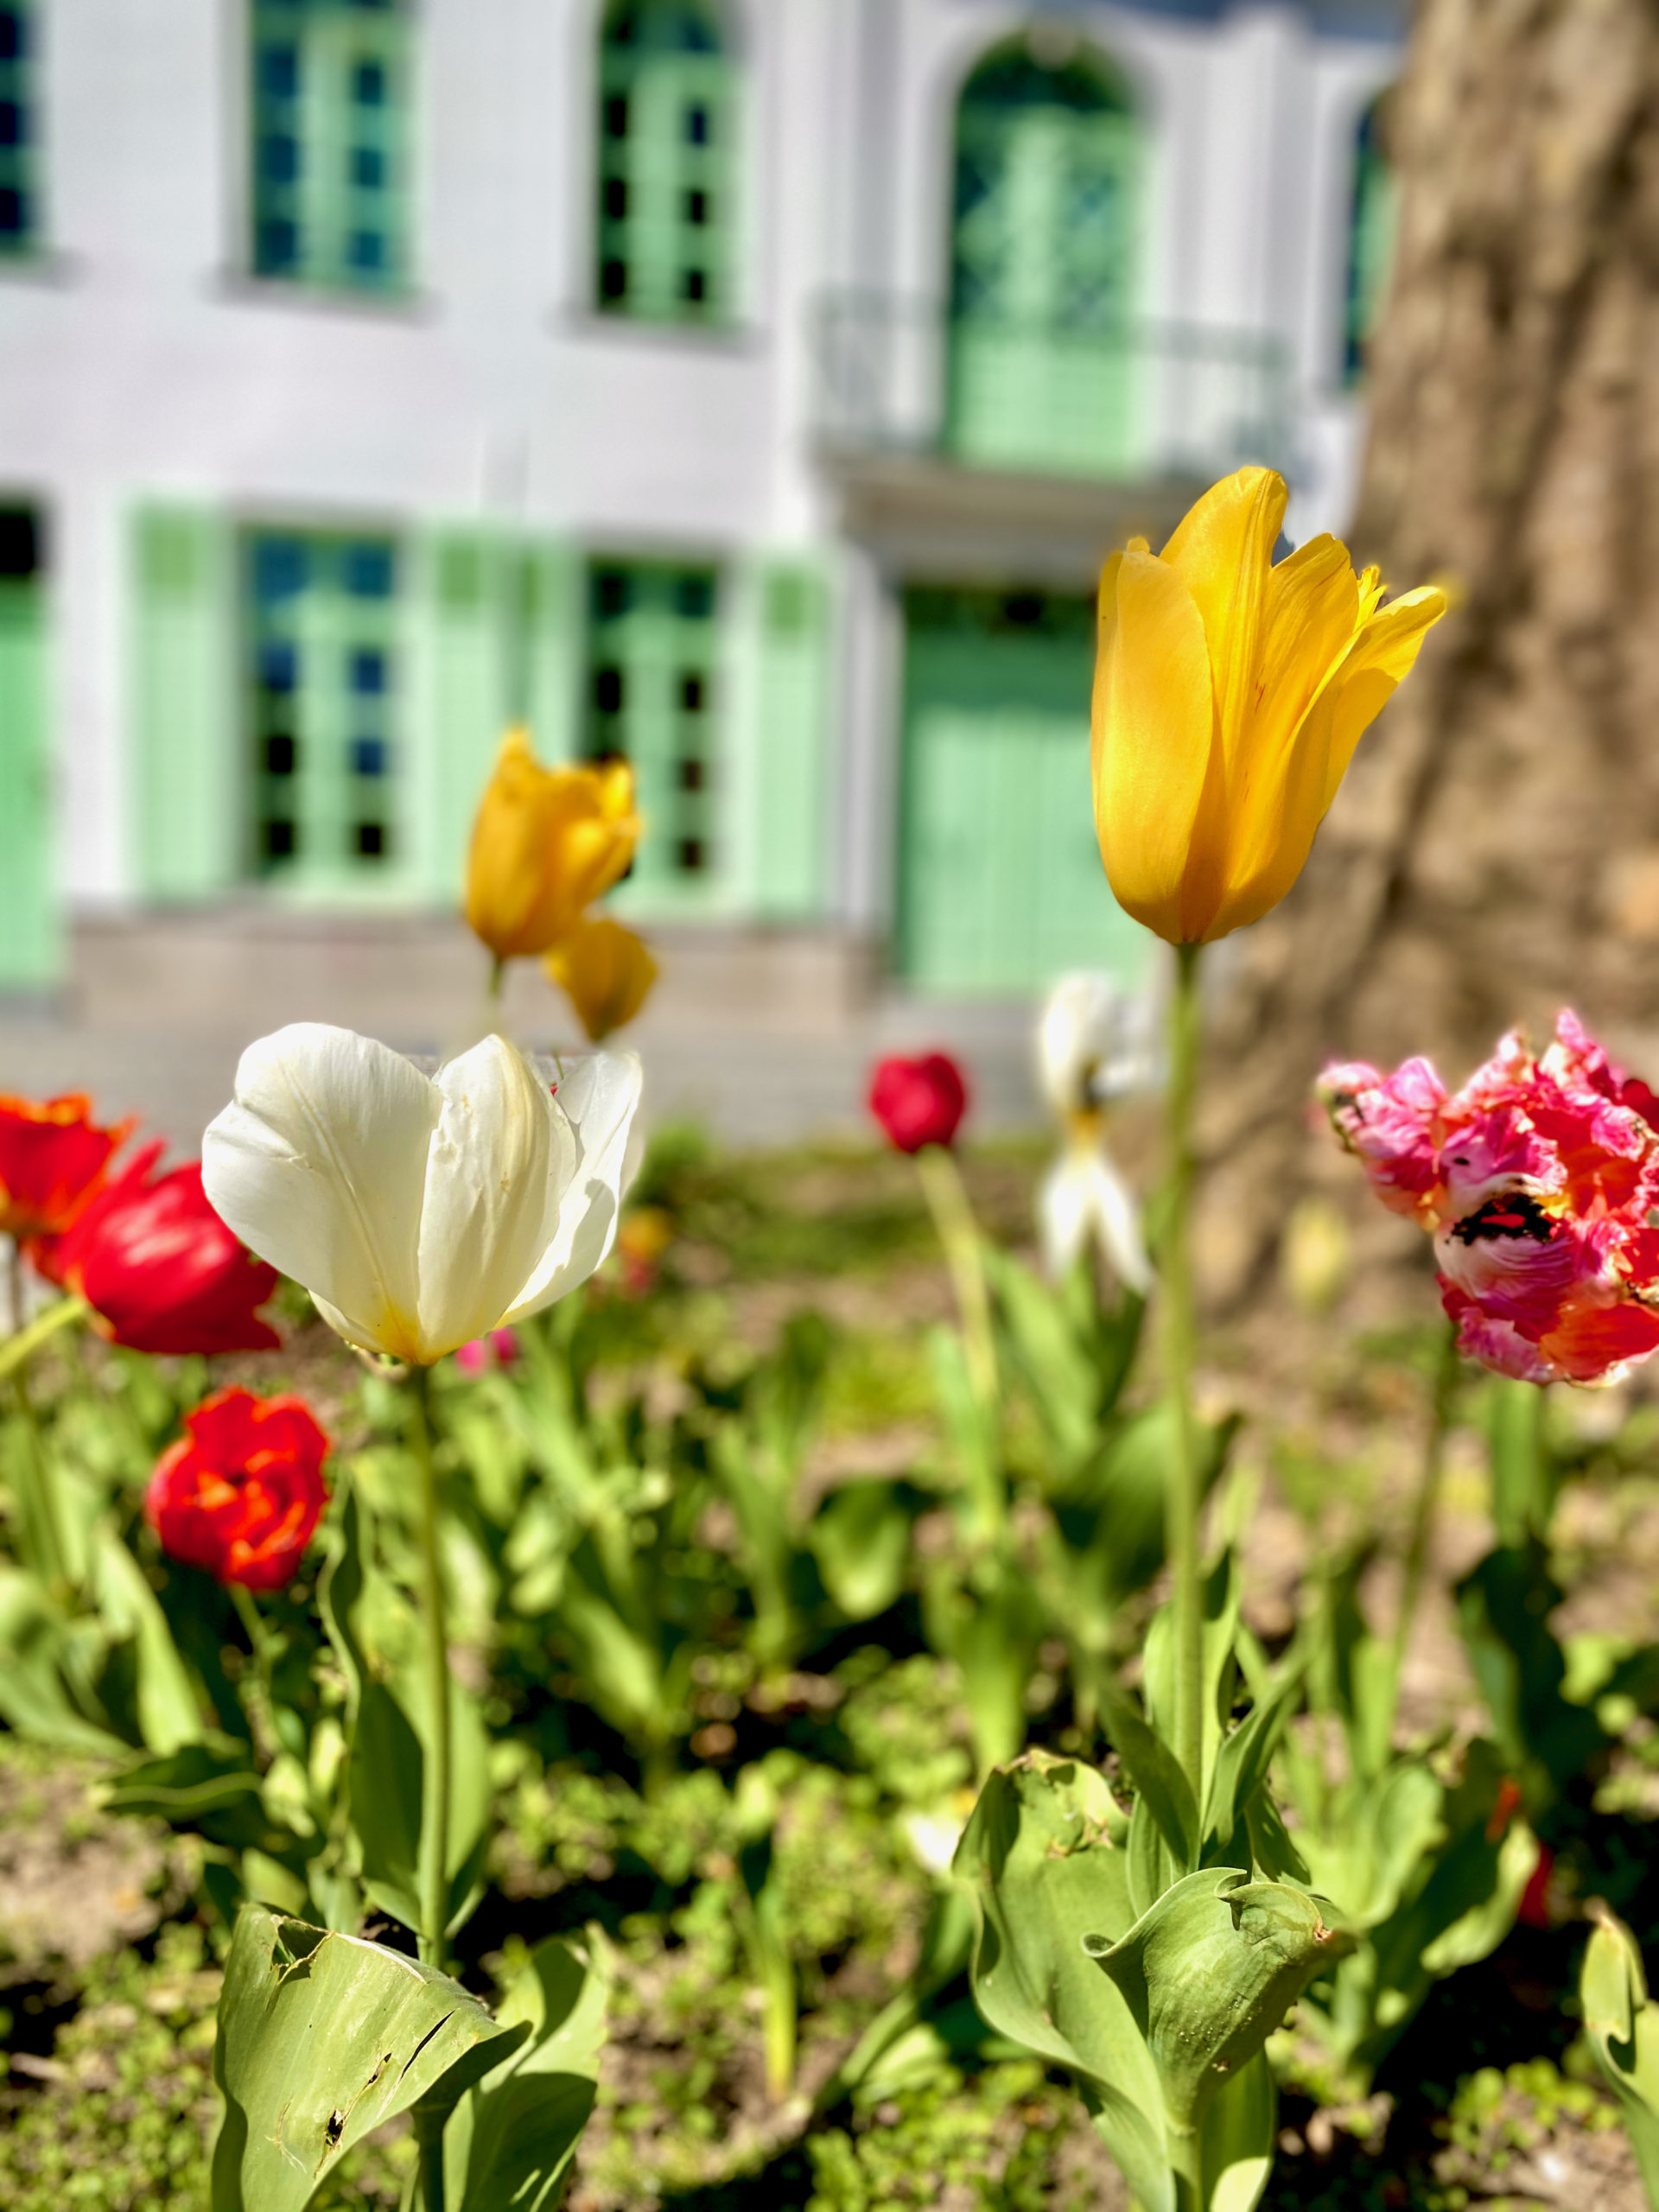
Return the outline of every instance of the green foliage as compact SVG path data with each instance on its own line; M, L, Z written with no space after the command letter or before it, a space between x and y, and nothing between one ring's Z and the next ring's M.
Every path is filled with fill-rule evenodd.
M1586 2032L1603 2078L1617 2096L1635 2150L1649 2203L1659 2206L1659 2011L1649 1999L1641 1952L1629 1929L1604 1907L1599 1910L1584 1957L1580 1987Z

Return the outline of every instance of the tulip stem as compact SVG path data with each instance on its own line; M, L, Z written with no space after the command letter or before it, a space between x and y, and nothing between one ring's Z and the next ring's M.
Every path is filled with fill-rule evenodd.
M58 1512L58 1502L53 1474L48 1465L45 1443L23 1372L17 1372L13 1385L24 1434L24 1446L19 1465L27 1469L25 1482L29 1495L22 1500L24 1522L37 1555L35 1564L54 1599L66 1601L72 1592L67 1550Z
M1176 1460L1166 1501L1166 1541L1173 1577L1175 1620L1174 1750L1199 1808L1204 1804L1203 1610L1198 1544L1199 1491L1198 1446L1192 1389L1195 1333L1189 1247L1189 1216L1195 1168L1192 1127L1200 1034L1200 1008L1198 982L1201 945L1177 944L1177 976L1170 1011L1167 1109L1168 1181L1166 1214L1159 1255L1165 1374L1175 1417Z
M257 1751L268 1766L278 1748L274 1723L274 1699L270 1647L265 1626L250 1591L241 1583L232 1582L227 1585L233 1605L249 1641L255 1680L255 1696L251 1701L250 1719Z
M1443 1332L1433 1390L1430 1421L1402 1571L1402 1592L1391 1643L1384 1710L1387 1721L1376 1752L1385 1761L1391 1748L1407 1648L1424 1584L1460 1364L1457 1321L1449 1319Z
M410 1373L410 1435L419 1470L421 1491L421 1539L424 1575L425 1638L428 1675L430 1774L428 1802L430 1833L423 1859L422 1955L426 1963L442 1973L446 1967L448 1910L448 1839L451 1777L451 1738L447 1622L439 1540L437 1481L429 1411L429 1369L418 1365Z
M59 1300L0 1344L0 1378L23 1363L42 1343L60 1330L85 1318L91 1310L86 1299L72 1295Z
M502 999L506 964L503 957L497 956L493 957L487 990L487 1000L492 1007L499 1007Z
M998 1378L989 1293L979 1231L957 1158L948 1147L930 1143L915 1154L920 1180L950 1273L961 1319L970 1386L980 1417L984 1465L973 1471L988 1531L1001 1521L1001 1502L988 1465L997 1435Z

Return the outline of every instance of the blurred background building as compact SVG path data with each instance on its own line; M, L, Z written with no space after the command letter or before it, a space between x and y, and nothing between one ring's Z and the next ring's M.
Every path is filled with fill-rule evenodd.
M1148 941L1112 906L1086 800L1092 582L1103 554L1136 530L1157 543L1204 483L1249 460L1292 476L1294 538L1344 523L1357 460L1363 335L1388 251L1389 190L1377 118L1404 32L1395 0L1223 8L1198 0L1019 8L998 0L0 0L0 972L9 1052L54 1081L81 1074L73 1039L105 1027L160 1039L169 1021L243 1034L307 1012L432 1042L478 957L452 924L471 813L503 726L524 719L544 758L624 752L635 762L650 834L619 904L666 944L687 1014L842 1037L869 1013L945 1023L1018 1001L1069 965L1146 973ZM131 1077L139 1090L182 1063L162 1040Z

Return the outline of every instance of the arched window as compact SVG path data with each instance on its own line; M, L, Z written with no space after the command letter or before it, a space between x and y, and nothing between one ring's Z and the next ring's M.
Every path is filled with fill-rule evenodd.
M1390 92L1386 90L1370 103L1362 117L1356 138L1344 304L1344 379L1352 385L1363 375L1368 346L1382 309L1389 275L1395 225L1397 189L1386 149Z
M1020 466L1108 469L1125 454L1132 411L1132 328L1138 282L1141 132L1127 80L1105 56L1066 35L1046 31L998 47L974 70L961 95L957 124L951 252L952 432L957 447L974 458Z
M601 311L662 321L716 322L730 316L734 293L735 101L734 75L718 10L710 0L612 0L603 18L600 64L595 295Z

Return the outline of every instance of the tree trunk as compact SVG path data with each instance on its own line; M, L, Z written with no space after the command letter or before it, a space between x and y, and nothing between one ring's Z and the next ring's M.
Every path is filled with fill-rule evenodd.
M1423 1051L1455 1082L1516 1021L1543 1033L1567 1003L1651 1076L1659 1071L1659 8L1654 0L1422 0L1389 123L1401 198L1392 289L1370 360L1370 436L1354 543L1397 590L1434 577L1452 580L1463 603L1431 636L1418 671L1364 742L1291 899L1243 940L1217 1024L1206 1238L1211 1293L1233 1297L1258 1279L1291 1198L1319 1170L1302 1117L1310 1080L1331 1054L1387 1063Z

